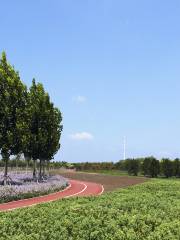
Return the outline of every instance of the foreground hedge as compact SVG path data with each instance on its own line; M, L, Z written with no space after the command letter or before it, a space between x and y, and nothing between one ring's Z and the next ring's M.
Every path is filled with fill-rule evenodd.
M100 197L88 198L67 199L51 203L43 204L35 207L4 213L0 213L0 239L27 240L104 240L125 240L146 239L150 240L154 239L159 240L179 240L180 234L180 181L166 180L153 180L153 181L111 193L106 194Z

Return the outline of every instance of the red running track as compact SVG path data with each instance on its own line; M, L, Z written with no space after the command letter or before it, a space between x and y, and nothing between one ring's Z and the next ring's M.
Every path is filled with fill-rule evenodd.
M25 199L14 201L7 203L0 204L0 211L6 211L13 210L19 208L28 207L36 205L42 203L54 201L59 199L72 197L77 196L93 196L100 195L103 193L104 189L102 185L94 183L74 180L69 180L70 185L64 190L62 191L43 196L26 199Z

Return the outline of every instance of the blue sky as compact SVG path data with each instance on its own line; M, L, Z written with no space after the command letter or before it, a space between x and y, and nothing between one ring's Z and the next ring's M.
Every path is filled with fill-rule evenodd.
M179 108L180 94L180 2L176 0L172 1L166 0L128 0L124 1L118 0L64 0L12 1L1 1L0 42L0 51L5 50L9 60L19 71L23 81L29 86L33 77L38 81L43 83L51 98L62 111L64 128L61 141L61 149L54 159L72 162L83 161L116 161L123 158L123 135L127 140L127 157L133 157L149 155L154 155L158 157L180 157L180 112Z

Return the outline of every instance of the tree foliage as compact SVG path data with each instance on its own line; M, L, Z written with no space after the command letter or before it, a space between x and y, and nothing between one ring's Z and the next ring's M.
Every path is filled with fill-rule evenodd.
M140 169L139 168L140 164L139 166L139 161L136 159L127 159L127 169L129 174L132 175L137 176L138 174Z
M1 154L6 164L5 167L4 181L7 182L7 170L8 162L10 155L18 154L23 149L23 145L26 140L26 137L24 133L26 126L24 115L26 104L27 90L25 85L21 81L18 72L8 63L6 57L6 55L3 51L0 61L0 146Z
M29 91L27 91L27 87L23 84L18 73L7 61L4 51L0 60L0 148L1 154L5 162L5 182L7 182L8 162L10 155L14 155L23 152L26 158L30 160L31 158L35 161L40 158L40 161L51 160L60 147L59 143L62 130L61 120L62 121L61 112L56 108L54 106L50 99L49 95L45 91L42 84L36 84L34 78ZM34 176L36 173L34 167Z
M42 84L38 83L36 84L35 80L33 79L32 85L30 89L28 97L30 118L29 121L30 137L29 146L26 147L29 149L29 154L35 162L38 158L40 161L40 169L39 176L41 181L42 175L42 164L47 160L51 160L57 152L59 150L60 146L59 142L62 130L62 126L61 123L62 119L61 112L56 108L54 106L50 99L49 95L45 91ZM34 167L34 176L36 175Z
M180 159L176 158L174 161L173 168L173 175L177 177L180 177Z
M169 178L169 177L173 176L173 163L170 159L166 158L162 159L162 166L161 164L162 168L162 171L165 176L165 177Z
M157 177L160 172L160 164L158 160L152 156L150 157L146 157L143 162L142 166L143 172L145 176Z

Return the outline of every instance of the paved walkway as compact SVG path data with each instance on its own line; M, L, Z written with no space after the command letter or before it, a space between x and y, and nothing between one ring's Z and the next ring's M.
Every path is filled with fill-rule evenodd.
M36 205L42 203L54 201L59 199L72 197L79 196L91 196L100 195L103 193L104 189L102 185L94 183L81 181L73 180L69 180L70 185L64 190L62 191L43 196L26 199L15 201L14 201L7 203L0 204L0 211L6 211L13 210L19 208L28 207Z

